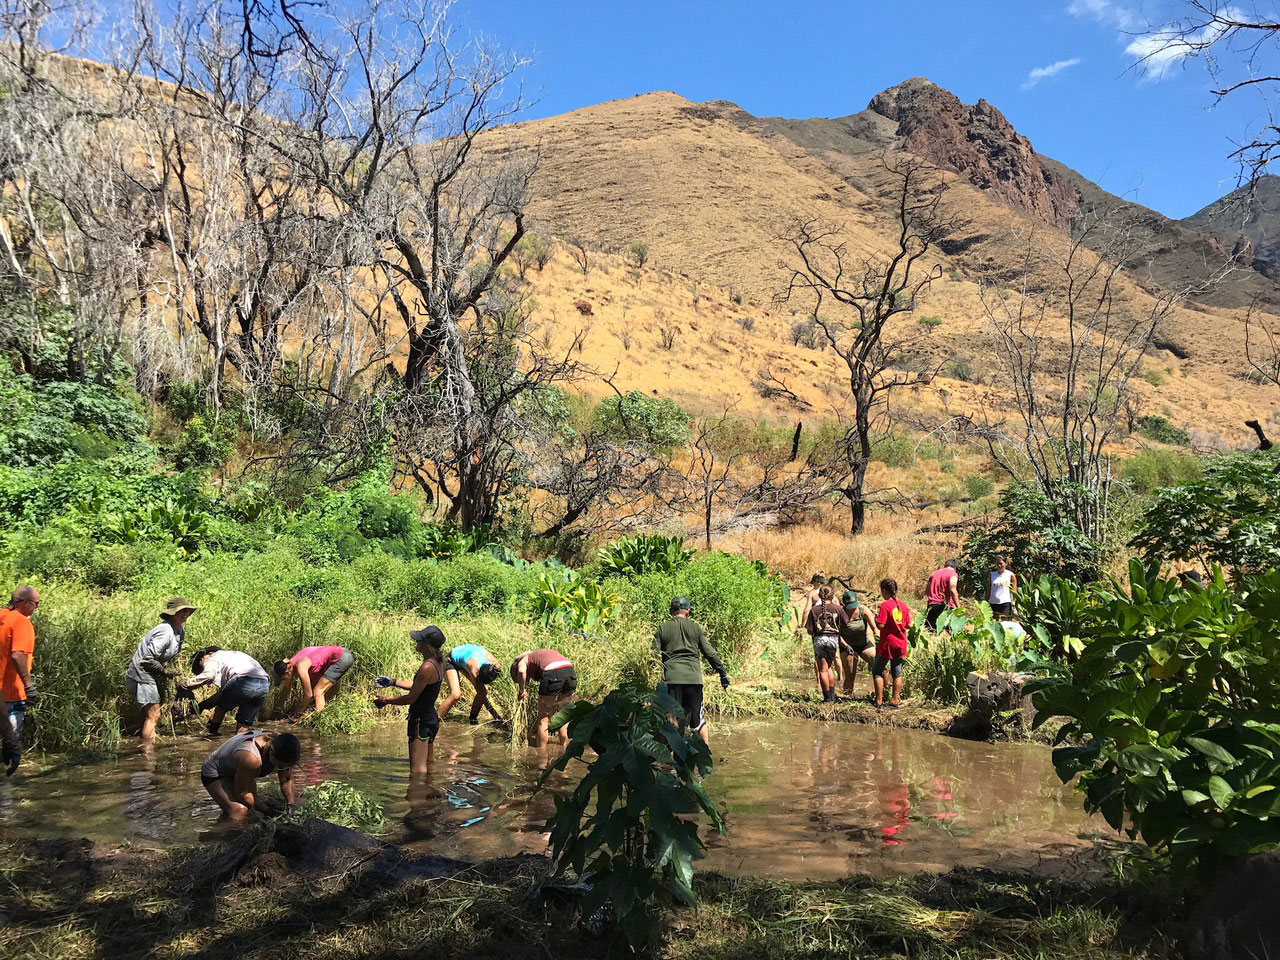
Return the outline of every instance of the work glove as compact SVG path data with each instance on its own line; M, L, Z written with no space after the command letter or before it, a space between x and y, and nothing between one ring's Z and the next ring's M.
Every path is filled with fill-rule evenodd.
M11 776L18 768L21 761L21 752L20 745L16 743L5 743L0 751L0 755L6 770L6 776Z
M375 686L379 688L384 688L393 687L395 684L395 680L391 677L379 675L375 680Z
M26 695L25 699L28 704L34 705L38 703L40 699L40 694L33 682L27 682L25 690Z
M720 681L723 689L728 689L731 684L731 677L726 673L720 675Z

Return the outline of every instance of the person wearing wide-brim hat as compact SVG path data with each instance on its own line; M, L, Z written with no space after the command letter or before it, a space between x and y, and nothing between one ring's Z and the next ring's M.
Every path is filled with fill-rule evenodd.
M161 623L149 631L141 641L126 672L127 684L130 694L142 710L143 716L141 735L144 742L154 740L162 704L167 700L170 675L166 668L181 652L185 636L185 622L198 609L184 597L174 597L161 613Z

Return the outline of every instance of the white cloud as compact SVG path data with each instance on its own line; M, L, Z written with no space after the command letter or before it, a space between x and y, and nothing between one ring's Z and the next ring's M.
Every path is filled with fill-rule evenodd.
M1199 29L1188 32L1166 27L1132 40L1126 48L1126 53L1133 57L1142 73L1144 81L1153 82L1164 80L1187 58L1194 56L1223 37L1230 30L1218 20L1204 25ZM1220 13L1221 18L1229 20L1248 20L1246 14L1237 7L1225 7Z
M1132 30L1142 25L1139 16L1130 8L1113 0L1072 0L1066 11L1071 15L1081 17L1089 17L1099 22L1122 31Z
M1041 80L1053 77L1072 67L1081 63L1081 58L1070 58L1053 63L1046 66L1034 68L1029 72L1028 77L1022 86L1023 90L1029 90L1036 86Z

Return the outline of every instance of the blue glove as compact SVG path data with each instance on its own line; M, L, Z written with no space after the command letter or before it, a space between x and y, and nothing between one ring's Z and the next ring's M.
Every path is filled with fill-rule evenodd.
M375 686L379 688L387 688L395 686L395 680L387 676L378 676L375 680Z

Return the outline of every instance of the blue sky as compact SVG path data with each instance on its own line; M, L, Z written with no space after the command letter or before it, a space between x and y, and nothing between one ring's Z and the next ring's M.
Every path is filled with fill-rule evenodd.
M970 103L984 97L997 106L1040 152L1070 165L1108 189L1175 217L1185 217L1235 187L1236 167L1228 158L1233 142L1265 117L1265 104L1251 91L1215 105L1210 74L1198 59L1168 64L1159 78L1133 72L1135 38L1187 10L1182 0L889 0L870 2L737 0L461 0L453 23L533 59L524 77L528 91L539 98L526 116L533 119L654 90L673 90L695 101L724 98L759 116L842 116L862 110L874 94L910 76L926 76Z

